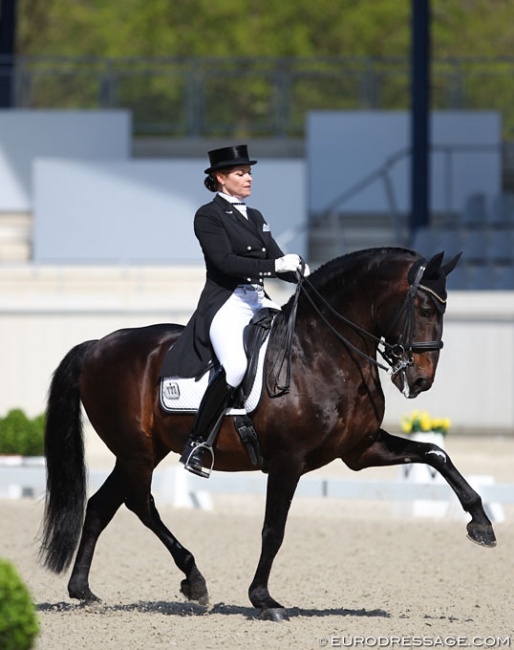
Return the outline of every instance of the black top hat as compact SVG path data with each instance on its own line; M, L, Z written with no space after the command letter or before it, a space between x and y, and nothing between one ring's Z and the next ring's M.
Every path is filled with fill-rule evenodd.
M239 165L252 165L257 163L257 161L249 159L247 145L239 145L231 147L226 147L214 150L208 152L210 167L205 170L206 175L214 171L230 168Z

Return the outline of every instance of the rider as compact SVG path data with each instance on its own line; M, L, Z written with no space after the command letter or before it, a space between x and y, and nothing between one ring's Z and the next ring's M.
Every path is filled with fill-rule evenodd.
M252 182L251 167L258 161L250 160L246 144L208 151L210 165L205 171L204 187L216 194L211 202L199 208L194 218L194 232L200 243L206 264L206 281L196 310L171 352L170 364L174 375L182 377L200 377L213 361L216 368L199 407L188 442L180 458L186 469L206 478L210 475L201 466L208 448L204 443L214 429L218 427L235 391L243 379L247 366L247 361L243 341L243 330L257 311L265 307L280 310L279 306L267 297L263 287L265 278L277 277L294 283L303 263L297 254L284 254L272 236L268 225L259 211L246 206L245 201L250 195ZM303 275L309 272L305 265Z

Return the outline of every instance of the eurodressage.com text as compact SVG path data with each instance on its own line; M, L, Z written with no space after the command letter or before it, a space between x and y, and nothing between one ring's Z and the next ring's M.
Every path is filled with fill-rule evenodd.
M387 648L392 647L409 648L499 648L512 646L512 636L475 636L471 637L465 636L376 636L334 636L319 637L318 642L319 647L332 648L354 647L377 648Z

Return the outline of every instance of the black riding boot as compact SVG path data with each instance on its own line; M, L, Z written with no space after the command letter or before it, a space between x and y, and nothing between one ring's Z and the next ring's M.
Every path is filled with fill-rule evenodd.
M224 369L220 366L215 372L208 385L197 412L190 437L180 459L188 471L205 478L209 477L214 458L212 448L220 426L224 413L233 394L236 389L226 383ZM210 454L208 469L204 469L203 462L208 454Z

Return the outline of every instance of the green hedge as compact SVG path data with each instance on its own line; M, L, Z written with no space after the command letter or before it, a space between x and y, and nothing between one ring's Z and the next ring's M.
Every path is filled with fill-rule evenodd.
M37 635L39 631L39 624L30 593L14 567L9 561L0 558L0 649L5 650L27 650L33 647Z
M10 454L28 456L40 456L44 454L44 416L43 414L31 419L20 409L11 409L5 417L0 418L0 454Z

